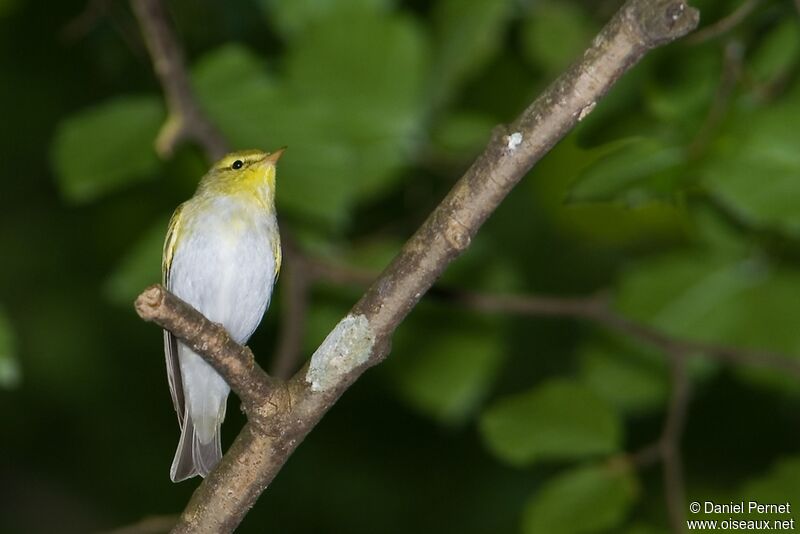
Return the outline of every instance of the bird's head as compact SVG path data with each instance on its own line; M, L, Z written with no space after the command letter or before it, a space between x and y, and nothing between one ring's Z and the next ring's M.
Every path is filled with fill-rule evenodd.
M199 185L201 189L222 193L232 194L240 192L250 192L264 194L270 199L274 198L276 175L276 164L287 147L283 147L273 152L267 152L259 150L247 150L239 151L228 154L215 163Z

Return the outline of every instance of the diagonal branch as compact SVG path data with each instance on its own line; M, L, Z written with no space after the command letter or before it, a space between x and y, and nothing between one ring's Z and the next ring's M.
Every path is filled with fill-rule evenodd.
M617 80L652 48L684 35L697 25L698 13L680 0L629 0L596 38L581 60L564 73L507 128L499 128L483 153L407 243L399 254L356 305L352 314L366 314L379 343L385 341L449 264L467 248L477 230L533 165L590 112ZM383 354L372 355L371 363L376 363Z
M160 156L170 156L178 144L185 140L196 141L203 148L212 160L218 159L227 152L226 142L216 126L209 121L197 102L191 87L181 47L178 43L168 23L168 19L161 0L132 0L132 6L141 27L147 47L153 60L154 68L165 93L168 111L168 116L156 140L156 150Z
M628 0L594 41L580 60L563 74L507 128L498 128L486 149L343 320L332 331L308 363L286 385L275 389L254 411L265 414L268 425L250 418L219 466L199 485L173 532L230 532L236 527L300 443L338 398L367 368L378 363L387 355L393 332L451 262L467 249L478 229L528 171L595 106L621 76L653 48L683 36L696 26L699 14L682 0ZM172 111L178 105L170 100L189 94L182 58L167 26L158 0L133 0ZM170 42L173 64L158 65L171 50L163 45ZM184 85L170 88L175 76L182 77ZM204 144L209 152L223 145Z

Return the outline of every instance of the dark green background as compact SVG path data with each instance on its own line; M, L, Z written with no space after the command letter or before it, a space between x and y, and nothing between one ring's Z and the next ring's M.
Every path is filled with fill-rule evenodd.
M167 162L156 157L151 144L164 116L162 98L130 7L118 1L64 1L0 0L0 177L0 532L94 532L181 510L198 481L172 485L167 474L179 434L164 374L160 331L137 318L130 303L140 290L159 279L159 252L170 210L190 195L208 163L196 147L184 146ZM800 18L793 1L764 0L739 26L701 44L677 43L649 55L514 191L442 280L442 287L499 293L581 295L608 290L618 311L676 336L800 355L800 88ZM658 439L668 399L669 375L664 355L584 322L474 314L441 299L424 301L398 330L390 360L363 376L303 443L242 525L241 532L626 532L667 532L667 517L659 466L635 468L623 457ZM583 49L621 2L537 0L272 0L223 2L178 0L169 4L202 105L236 148L289 146L278 175L278 218L308 253L331 262L378 270L383 267L479 152L495 124L511 121ZM799 405L797 379L783 373L722 364L692 355L692 395L683 447L688 500L800 502ZM304 354L309 355L359 295L357 288L314 287ZM268 368L281 318L281 283L272 308L249 345ZM697 0L705 26L729 14L740 2ZM229 445L243 421L232 398L223 440Z

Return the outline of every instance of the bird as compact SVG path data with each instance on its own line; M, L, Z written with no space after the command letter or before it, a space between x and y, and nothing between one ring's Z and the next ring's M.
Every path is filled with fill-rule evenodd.
M270 153L259 150L247 150L230 153L215 163L201 180L194 195L176 209L170 220L164 244L162 262L163 285L169 291L195 308L211 321L221 324L238 344L245 344L257 327L269 306L273 288L281 268L281 245L275 207L276 165L284 151L285 147ZM220 434L230 388L222 376L200 356L169 332L164 330L164 345L169 386L181 433L179 443L170 470L171 481L177 482L196 476L206 477L222 458Z

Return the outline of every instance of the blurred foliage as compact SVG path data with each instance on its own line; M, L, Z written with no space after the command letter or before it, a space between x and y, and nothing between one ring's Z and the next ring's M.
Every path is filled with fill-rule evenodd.
M151 176L158 164L152 141L165 117L160 101L155 97L134 98L128 97L111 100L62 122L53 144L53 161L58 171L59 184L64 198L76 203L92 201L119 188L129 187L131 183Z
M6 315L1 309L0 312L0 388L12 388L18 385L20 381L20 376L19 365L16 358L12 328Z
M657 352L620 340L594 340L579 349L580 378L589 388L622 413L640 414L663 408L667 398L669 386L665 359Z
M617 528L621 525L636 496L637 490L635 478L630 466L621 464L617 465L581 467L555 477L549 482L530 500L525 509L523 533L549 532L553 534L601 532Z
M421 311L410 320L409 327L400 331L395 340L395 348L399 353L408 354L407 360L391 359L388 365L399 394L414 407L446 423L457 424L469 419L480 405L497 376L497 372L504 356L502 338L494 321L488 321L464 314L459 317L452 317L446 324L438 318L439 313Z
M28 0L0 0L4 176L0 196L0 413L2 427L0 532L88 532L182 509L197 482L172 485L166 475L178 436L163 370L160 332L136 318L130 302L145 285L158 281L162 238L171 210L189 196L208 164L196 146L183 146L170 161L159 161L152 144L166 112L130 7L120 0L69 0L42 7ZM445 288L520 294L584 295L606 290L621 313L673 335L714 343L800 354L800 163L796 127L800 117L800 17L790 0L768 0L730 31L702 43L677 43L648 55L519 185L440 282ZM595 326L573 321L477 314L445 301L426 301L400 326L389 361L363 376L305 441L240 528L242 532L603 532L648 533L668 531L660 470L634 467L625 456L657 440L671 389L665 355ZM280 223L307 251L331 261L380 271L470 163L498 123L509 122L584 49L621 0L267 0L232 2L176 0L168 4L190 64L193 87L203 108L236 148L289 146L277 177ZM692 355L693 396L683 448L688 500L791 502L800 507L797 429L800 423L797 379L773 370L720 364ZM313 292L303 350L308 355L358 297L356 289L319 285ZM250 344L266 367L273 352L284 300L279 285L273 306ZM723 0L694 0L708 26L736 7ZM223 441L229 444L243 422L233 398Z
M577 459L617 451L620 442L621 426L618 416L594 393L583 386L565 381L550 381L536 386L533 390L500 399L485 411L481 420L481 429L489 447L500 458L514 464L523 465L544 459Z

